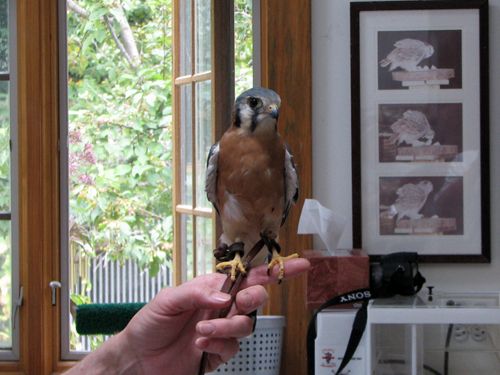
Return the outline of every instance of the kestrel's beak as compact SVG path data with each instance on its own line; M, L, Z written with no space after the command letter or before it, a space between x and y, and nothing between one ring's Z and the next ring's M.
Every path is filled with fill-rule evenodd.
M268 109L268 114L269 112L270 116L276 120L278 120L279 114L279 110L277 105L273 104L274 105L270 105Z

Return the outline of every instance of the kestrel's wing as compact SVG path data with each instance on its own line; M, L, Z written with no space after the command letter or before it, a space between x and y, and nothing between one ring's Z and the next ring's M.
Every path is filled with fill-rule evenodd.
M395 43L394 46L398 48L411 49L416 49L421 48L426 45L426 44L419 40L407 38L407 39L400 40Z
M403 114L403 118L398 119L396 122L391 125L391 129L396 133L400 134L404 134L408 136L415 140L419 138L425 134L430 129L430 125L425 115L421 111L416 111L408 110Z
M216 203L217 201L217 185L218 159L220 147L218 141L210 149L207 161L207 166L205 184L205 192L206 190L208 200L211 202L219 214L219 209Z
M416 49L399 47L395 49L388 55L388 59L399 64L406 61L415 61L416 59L416 55L419 53L414 50Z
M399 196L396 201L396 203L408 205L410 207L419 204L426 200L426 195L422 188L415 184L409 183L400 188L396 192Z
M295 168L294 159L289 145L285 142L286 149L285 162L285 202L285 208L283 213L281 225L283 225L288 215L290 208L292 204L296 204L298 199L299 193L299 185L297 172Z

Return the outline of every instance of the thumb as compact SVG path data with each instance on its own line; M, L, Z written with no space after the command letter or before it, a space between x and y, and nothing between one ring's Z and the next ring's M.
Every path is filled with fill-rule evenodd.
M160 311L156 312L162 315L174 315L194 309L220 309L229 305L231 298L229 294L223 293L216 289L208 285L201 283L187 283L176 287L164 288L153 300L154 304Z

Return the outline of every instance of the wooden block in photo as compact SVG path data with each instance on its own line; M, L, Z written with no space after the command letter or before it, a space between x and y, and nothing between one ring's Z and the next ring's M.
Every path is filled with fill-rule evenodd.
M430 145L432 146L408 147L399 147L397 150L397 160L405 160L404 157L408 158L412 157L413 160L428 161L432 161L448 159L454 159L458 154L458 145Z
M400 71L396 71L392 72L393 80L398 81L412 82L413 81L439 81L448 80L455 77L454 69L431 69L427 70L424 70L412 72Z
M396 222L396 227L394 232L400 234L406 233L405 234L413 233L411 234L436 234L453 231L457 229L456 220L455 218L424 218L420 219L403 219Z

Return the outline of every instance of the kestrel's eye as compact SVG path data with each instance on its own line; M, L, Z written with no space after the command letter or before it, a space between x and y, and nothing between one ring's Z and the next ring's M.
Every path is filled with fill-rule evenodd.
M261 100L254 97L250 97L249 100L249 104L252 109L254 109L259 108L262 104Z

